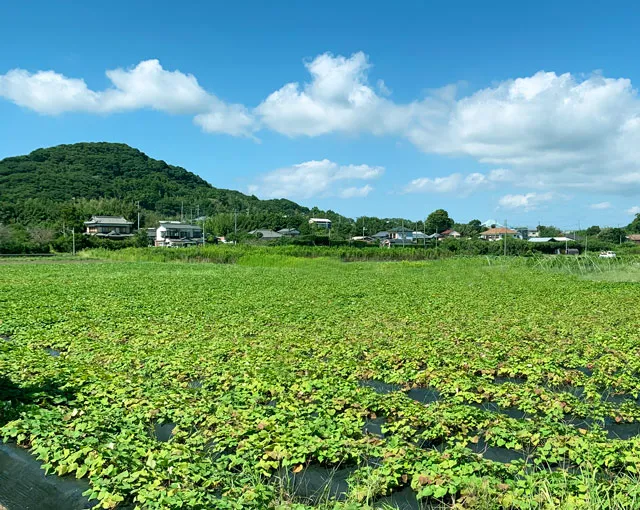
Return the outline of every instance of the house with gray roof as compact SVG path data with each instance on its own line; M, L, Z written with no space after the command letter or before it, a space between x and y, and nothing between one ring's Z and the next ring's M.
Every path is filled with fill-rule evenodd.
M280 234L283 236L287 236L294 237L300 235L300 231L294 228L284 228L279 230L276 232Z
M102 238L117 240L125 239L133 236L132 228L134 223L121 216L102 216L96 215L84 223L86 229L85 234Z
M284 235L269 229L256 229L249 232L249 234L257 237L258 239L266 241L279 239Z

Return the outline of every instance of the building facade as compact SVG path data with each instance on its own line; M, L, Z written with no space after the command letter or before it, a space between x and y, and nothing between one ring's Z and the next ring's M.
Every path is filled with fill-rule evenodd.
M108 239L119 240L128 238L133 236L132 228L133 226L133 222L127 221L123 216L94 216L89 220L84 222L85 228L85 234Z
M154 241L154 245L158 247L169 247L192 246L202 244L203 240L203 232L201 226L187 224L177 221L160 221L160 226L156 229L156 233Z

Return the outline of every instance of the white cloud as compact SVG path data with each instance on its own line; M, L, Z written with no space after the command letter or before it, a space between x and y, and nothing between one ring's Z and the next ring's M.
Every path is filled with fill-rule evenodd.
M366 197L374 188L368 184L362 187L350 187L342 189L337 195L341 198Z
M608 78L596 73L585 77L541 71L531 76L510 79L463 97L458 97L458 86L452 85L430 91L426 96L407 103L397 103L391 100L390 91L385 82L378 80L376 88L369 84L368 76L372 67L367 56L360 52L347 57L325 53L305 64L311 79L304 84L290 83L269 95L254 111L266 126L288 136L315 136L332 133L387 135L405 138L426 153L467 156L481 163L504 166L510 169L519 185L542 190L556 188L624 193L634 193L640 189L640 174L637 163L640 159L640 102L630 80L623 78ZM446 191L465 186L465 176L454 175L446 177L426 177L414 185Z
M384 168L365 165L348 165L342 166L329 160L325 159L320 161L310 161L275 170L260 177L257 182L249 187L249 192L267 198L294 198L303 199L318 196L337 196L343 198L363 197L368 195L374 188L368 184L362 187L351 186L343 188L341 184L356 180L369 180L377 178L384 172Z
M406 122L406 112L388 100L378 95L368 83L367 73L371 66L366 55L360 51L350 57L334 56L327 52L304 64L311 75L311 81L302 86L298 83L289 83L271 94L255 109L256 114L261 117L262 122L271 129L288 136L316 136L334 132L358 133L363 131L383 134L400 129ZM383 95L387 95L391 92L382 81L378 81L378 88Z
M635 215L640 214L640 206L634 206L625 211L628 213L626 214Z
M600 210L608 209L612 207L611 203L609 202L599 202L601 203L596 203L591 205L590 207L591 209Z
M249 136L254 129L254 119L247 109L240 105L227 104L203 89L193 75L163 69L158 60L147 60L130 69L117 69L105 71L113 86L102 91L92 91L82 79L70 78L53 71L39 71L33 74L21 69L14 69L0 76L0 96L42 114L57 115L66 112L81 112L106 114L147 108L173 114L196 114L195 122L208 132L226 133L238 136Z
M260 129L270 129L290 137L303 136L311 137L334 133L357 135L362 133L407 140L425 153L469 157L480 163L510 169L502 178L497 174L426 176L411 183L416 190L442 192L469 193L490 183L506 182L542 192L551 189L596 191L631 195L640 191L640 101L630 79L606 77L598 73L585 76L541 71L530 76L514 77L461 97L458 85L451 84L404 103L393 101L391 88L382 78L368 79L373 67L366 54L358 52L349 56L321 54L303 64L310 76L305 82L290 82L272 92L255 109L239 104L228 104L204 89L194 75L164 69L157 60L142 61L133 68L108 70L105 74L112 84L104 90L92 90L83 79L67 77L54 71L31 72L16 68L0 76L0 96L42 114L54 115L66 112L112 113L147 108L169 113L193 115L195 123L206 132L252 137Z
M464 175L460 173L454 173L444 177L423 177L412 180L404 189L404 193L451 193L466 196L473 192L495 188L495 183L508 182L513 179L513 175L509 170L503 169L495 169L486 174L477 172Z
M531 192L526 194L509 194L500 198L499 203L500 206L507 209L521 209L525 211L530 211L536 209L541 205L547 202L549 202L555 199L556 195L552 192L540 193Z

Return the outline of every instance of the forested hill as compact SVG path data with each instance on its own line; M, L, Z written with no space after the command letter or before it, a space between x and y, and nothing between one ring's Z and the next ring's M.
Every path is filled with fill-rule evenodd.
M10 157L0 161L0 202L4 219L15 214L23 214L15 208L28 204L32 209L42 205L55 215L54 210L61 204L77 200L110 203L113 209L118 201L128 205L139 201L142 208L162 214L178 214L183 202L186 208L197 208L201 214L211 214L236 210L288 214L306 214L310 210L288 200L262 200L236 191L216 188L197 175L184 169L149 157L140 151L124 144L112 143L78 143L35 150L27 156Z

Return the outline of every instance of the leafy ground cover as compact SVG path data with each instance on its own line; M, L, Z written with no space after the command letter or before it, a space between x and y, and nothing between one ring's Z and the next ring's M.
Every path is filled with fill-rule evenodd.
M639 340L640 294L636 283L590 281L564 272L546 272L527 264L490 264L484 259L451 259L425 262L347 263L328 258L279 265L254 258L238 264L195 264L154 262L10 264L0 267L0 438L28 449L52 472L88 480L87 496L106 508L431 508L638 508L640 452L640 345Z

